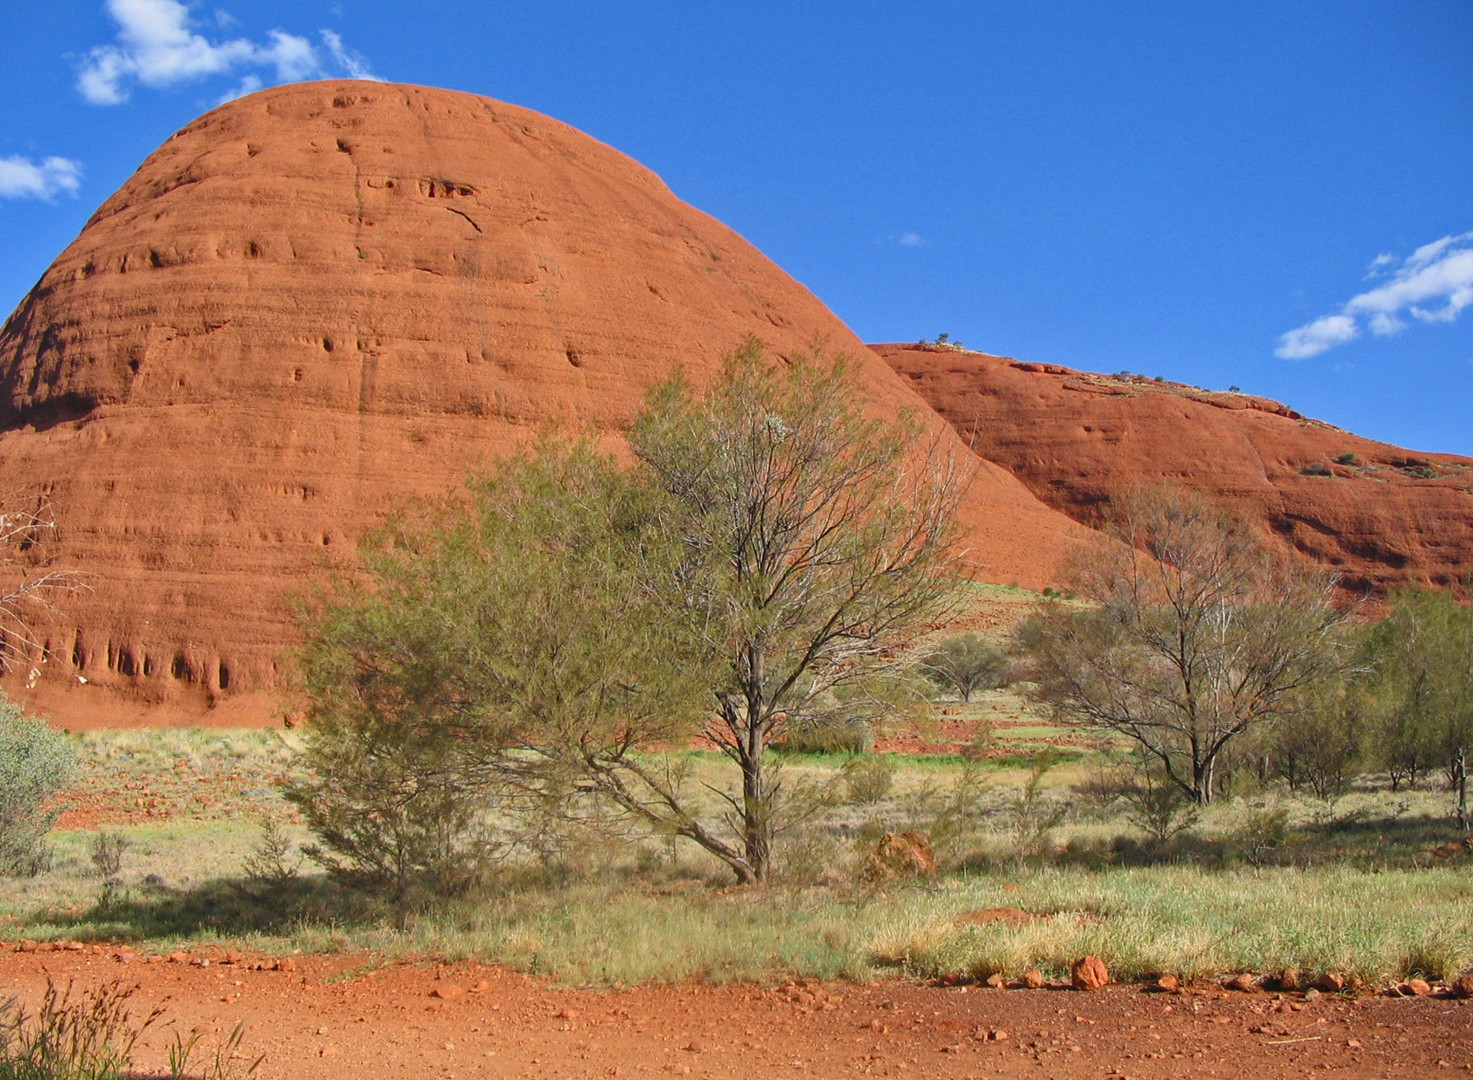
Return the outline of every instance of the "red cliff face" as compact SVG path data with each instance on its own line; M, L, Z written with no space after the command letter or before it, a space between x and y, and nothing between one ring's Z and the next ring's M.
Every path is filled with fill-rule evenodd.
M1011 470L1037 497L1081 522L1096 526L1103 502L1135 485L1178 484L1204 491L1256 524L1274 543L1339 572L1347 590L1377 592L1401 582L1452 586L1473 570L1473 460L1446 455L1417 454L1365 439L1304 417L1273 401L1133 377L1103 376L936 346L884 345L873 348L981 455Z
M459 92L357 82L320 82L271 89L218 108L171 137L99 211L0 330L0 464L9 490L49 492L62 530L61 563L86 571L93 592L67 601L43 631L47 662L12 663L5 687L66 723L266 722L272 714L282 655L294 638L288 598L308 592L388 505L409 495L442 492L552 419L608 433L613 447L648 389L681 365L698 383L749 333L781 356L824 342L829 353L853 356L872 404L883 413L908 408L947 432L919 398L814 297L729 229L678 200L650 171L592 138L530 111ZM994 581L1047 585L1077 525L1041 504L1006 471L983 462L963 514L977 573Z

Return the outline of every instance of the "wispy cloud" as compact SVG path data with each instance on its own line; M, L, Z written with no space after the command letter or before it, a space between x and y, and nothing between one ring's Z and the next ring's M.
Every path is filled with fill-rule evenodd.
M156 89L222 76L240 76L240 83L226 98L240 96L264 85L268 74L273 82L288 82L339 75L369 79L376 78L364 57L346 48L337 33L321 30L317 41L277 29L269 32L264 43L242 38L214 41L195 30L188 7L179 0L108 0L107 8L119 27L115 43L93 48L85 57L78 78L77 88L88 101L105 106L127 101L134 84ZM222 27L234 23L228 13L216 12L214 22Z
M1473 232L1445 237L1421 247L1400 263L1393 255L1379 255L1370 265L1368 278L1385 282L1348 300L1339 313L1325 316L1282 335L1274 354L1285 359L1307 359L1360 336L1362 322L1376 336L1392 336L1407 328L1409 318L1425 323L1451 323L1473 303Z
M82 167L78 161L54 156L48 157L38 163L21 156L0 157L0 198L31 198L52 201L60 193L75 196L79 190Z
M908 247L921 247L925 243L924 238L914 231L907 231L899 237L898 242L901 246Z

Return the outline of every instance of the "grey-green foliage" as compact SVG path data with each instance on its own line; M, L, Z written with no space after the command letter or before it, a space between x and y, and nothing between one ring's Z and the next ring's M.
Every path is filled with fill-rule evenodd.
M963 702L969 702L971 694L977 690L998 688L1007 684L1007 658L1001 649L987 642L975 633L967 633L949 638L923 657L917 666L924 676L941 688L956 692Z
M1394 784L1416 780L1432 769L1443 769L1458 798L1458 815L1468 825L1466 797L1468 759L1473 753L1473 611L1445 592L1410 589L1393 593L1387 617L1367 630L1361 656L1370 673L1363 682L1375 699L1373 739L1380 762L1390 773Z
M545 855L581 815L598 815L606 802L636 814L646 805L640 752L687 738L707 682L698 649L700 620L670 601L682 580L701 571L665 527L657 496L589 447L549 439L472 483L469 501L403 512L363 546L363 571L303 618L307 642L298 655L309 720L304 760L311 777L287 792L321 842L308 853L343 878L404 903L463 891L480 880L497 860L519 850Z
M707 616L707 640L722 666L712 685L718 709L703 731L733 762L741 773L741 793L730 801L737 835L728 839L712 828L700 842L748 883L769 877L773 839L779 827L780 789L767 767L767 751L789 726L857 719L883 709L906 651L950 598L955 508L965 479L943 454L927 454L918 424L868 416L861 391L847 366L796 358L788 366L770 362L754 338L725 360L721 378L703 395L679 377L657 389L629 436L631 447L656 484L680 510L673 526L713 572L689 597Z
M1269 758L1294 791L1306 785L1320 799L1333 800L1344 794L1354 779L1364 771L1369 757L1371 700L1362 686L1353 680L1332 679L1306 693L1300 709L1283 718L1271 735L1267 748Z
M77 752L66 736L50 728L44 721L26 715L18 705L0 695L0 871L8 874L34 872L44 851L45 835L52 828L60 811L55 799L78 774Z

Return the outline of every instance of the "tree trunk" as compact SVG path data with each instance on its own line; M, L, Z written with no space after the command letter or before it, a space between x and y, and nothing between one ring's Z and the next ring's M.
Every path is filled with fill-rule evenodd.
M1458 796L1457 816L1460 827L1466 834L1469 830L1469 818L1467 802L1467 770L1466 749L1460 746L1456 752L1454 764Z
M744 727L738 740L743 784L742 827L746 861L756 883L764 883L769 879L772 859L772 794L768 789L764 758L769 736L771 722L766 714L765 687L765 657L760 644L748 645L746 683L743 694L746 710Z
M1207 805L1211 803L1213 798L1215 757L1209 757L1205 760L1200 762L1194 762L1193 771L1194 790L1193 795L1196 802L1200 805Z
M745 746L741 764L743 783L743 839L746 861L752 875L752 882L759 883L766 882L770 876L772 851L770 798L765 786L763 747L758 745L752 754Z

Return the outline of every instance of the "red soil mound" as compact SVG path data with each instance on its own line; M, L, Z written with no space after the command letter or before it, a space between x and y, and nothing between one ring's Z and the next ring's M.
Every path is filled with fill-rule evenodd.
M271 89L218 108L171 137L100 209L0 331L0 465L10 489L49 491L63 531L62 562L88 572L93 588L44 628L49 658L28 690L29 663L13 664L5 685L63 723L255 723L271 719L282 653L293 637L287 597L305 593L392 501L454 487L473 464L506 451L553 417L618 435L651 387L681 364L699 382L750 332L784 356L824 341L828 353L852 356L877 410L927 407L820 302L729 229L678 200L650 171L592 138L531 111L452 91L352 82L321 82ZM1006 471L983 464L964 515L978 572L994 581L1044 585L1077 525L1038 502Z
M1280 545L1339 572L1348 590L1375 592L1403 582L1455 585L1473 564L1473 460L1448 455L1418 454L1356 436L1265 399L1133 377L1104 376L937 346L883 345L872 347L983 456L1013 471L1040 499L1086 524L1097 525L1101 504L1136 485L1183 484L1223 501Z

